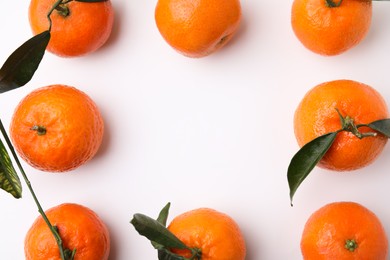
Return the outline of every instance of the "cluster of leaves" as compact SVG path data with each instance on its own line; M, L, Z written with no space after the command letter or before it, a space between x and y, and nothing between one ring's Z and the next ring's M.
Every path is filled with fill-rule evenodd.
M48 14L48 18L50 22L48 30L34 36L25 42L12 53L7 59L0 70L0 94L23 86L31 80L39 65L42 60L51 37L51 21L50 16L53 11L61 9L68 3L72 1L91 3L96 2L102 2L108 0L57 0ZM8 152L1 138L0 139L0 188L9 193L16 198L22 198L22 185ZM37 198L15 152L11 142L0 119L0 127L1 133L6 142L31 193L37 206L39 212L51 230L56 240L59 247L60 255L62 260L70 260L74 259L76 251L63 248L62 241L56 227L51 225L39 203Z
M200 249L187 247L184 243L166 228L166 224L169 212L170 204L169 202L160 212L158 218L155 220L152 218L140 213L134 214L133 218L130 222L135 228L140 235L144 236L150 240L153 246L158 252L158 260L197 260L201 259L201 253ZM190 250L192 254L191 258L186 258L171 252L171 248L180 249L185 249Z

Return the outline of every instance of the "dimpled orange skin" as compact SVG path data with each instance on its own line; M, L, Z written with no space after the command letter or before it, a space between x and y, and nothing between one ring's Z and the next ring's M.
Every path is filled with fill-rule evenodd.
M111 1L107 1L92 3L87 3L75 1L71 1L67 5L70 11L70 15L65 17L54 11L51 16L52 23L51 34L51 38L48 45L47 50L61 57L75 57L85 55L95 51L101 47L108 39L112 30L114 19L114 12ZM31 0L29 8L29 20L31 28L34 34L38 34L49 29L49 22L47 18L47 14L57 0Z
M173 219L168 228L176 236L186 245L191 248L195 247L202 250L202 260L244 260L246 255L246 248L244 239L238 226L232 218L225 214L208 208L200 208L182 214ZM182 250L172 249L172 251L185 257L190 257L191 255L188 250Z
M239 0L158 0L155 10L155 20L159 31L168 44L181 54L189 57L198 58L206 56L216 51L224 46L233 36L239 27L241 16L241 8Z
M316 53L327 56L336 55L340 54L350 49L358 44L364 39L368 32L371 24L372 12L372 0L342 0L340 7L328 7L325 0L294 0L292 7L291 18L291 22L294 33L303 45L308 49ZM333 0L337 4L340 0Z
M80 166L88 161L95 155L99 148L103 139L104 127L103 119L96 105L91 98L81 91L73 87L62 85L52 85L34 90L19 103L12 118L10 128L10 136L16 150L22 158L34 167L43 171L54 172L63 172L72 170ZM38 135L37 131L31 130L35 126L44 126L46 129L46 134L42 135Z
M350 202L335 202L324 206L312 214L306 223L302 234L301 243L301 248L303 259L308 260L374 260L386 260L388 256L388 240L384 229L378 217L372 212L358 203ZM346 240L354 240L357 244L357 248L352 252L345 248L345 244Z
M110 239L109 232L106 226L96 213L90 209L81 205L70 203L65 203L52 208L45 212L52 225L57 227L65 248L72 250L76 248L75 260L108 260L110 249ZM27 260L61 260L58 246L56 241L48 226L40 215L32 225L26 235L25 242L25 255Z
M380 94L373 88L365 84L349 80L337 80L320 84L309 91L302 100L295 112L294 121L294 130L298 143L301 147L310 141L322 135L341 129L341 125L339 116L335 109L337 108L344 117L349 116L354 119L355 124L367 124L377 120L388 118L388 112L386 103ZM351 133L347 132L339 132L333 144L319 163L318 166L329 169L339 171L346 171L358 169L366 166L373 162L379 155L382 151L388 139L379 133L376 137L368 137L359 139ZM372 128L360 127L359 132L373 132Z

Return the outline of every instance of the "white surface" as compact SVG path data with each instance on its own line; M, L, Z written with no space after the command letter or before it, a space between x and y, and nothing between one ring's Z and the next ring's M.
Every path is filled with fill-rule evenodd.
M291 157L298 149L293 132L293 112L304 94L312 87L325 81L345 78L363 82L377 89L390 104L389 50L390 42L390 2L374 2L372 27L365 40L352 50L335 57L323 57L307 51L294 36L290 24L291 1L242 0L243 21L236 37L222 50L206 58L192 59L182 56L169 47L159 34L154 21L155 1L113 0L116 13L115 27L110 41L98 52L82 58L64 59L47 53L32 81L22 88L0 95L0 116L7 129L14 109L21 98L38 87L56 83L71 85L83 90L98 104L105 119L106 133L101 150L92 161L71 173L63 174L43 173L23 164L44 209L66 202L80 203L96 211L109 227L112 241L111 260L157 259L155 251L145 238L139 236L129 221L137 211L154 217L169 200L172 204L169 221L176 215L188 210L200 207L210 207L229 214L240 226L247 242L248 260L269 259L301 259L299 243L304 223L312 212L329 202L347 200L361 203L376 213L390 235L390 209L388 204L390 176L389 145L375 163L365 169L349 173L339 174L316 168L296 193L294 207L290 207L286 171ZM38 213L24 182L24 198L16 200L5 192L0 191L1 215L0 250L2 259L24 259L23 242L25 234ZM4 61L13 50L31 36L27 17L28 1L9 1L0 11L1 44L0 61Z

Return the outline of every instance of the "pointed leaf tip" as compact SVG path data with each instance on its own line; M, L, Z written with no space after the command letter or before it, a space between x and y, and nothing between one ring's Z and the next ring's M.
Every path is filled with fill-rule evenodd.
M337 132L333 132L320 136L311 141L302 147L293 157L289 165L287 174L290 191L290 202L292 207L293 196L296 192L298 188L304 180L325 154L331 146L336 138Z
M23 86L30 81L38 67L44 55L45 51L50 39L50 32L47 30L31 38L24 43L13 52L8 58L3 65L0 70L0 93L12 90Z
M170 206L170 202L168 202L165 207L161 210L157 219L157 221L163 225L164 226L166 226L167 221L169 213Z
M367 125L369 126L369 127L378 132L384 135L389 138L390 138L390 119L381 119L383 120L378 120L373 122Z

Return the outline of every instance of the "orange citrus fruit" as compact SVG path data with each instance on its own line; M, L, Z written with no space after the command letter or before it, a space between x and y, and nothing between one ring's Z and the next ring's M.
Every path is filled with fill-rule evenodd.
M244 239L239 227L232 218L225 214L209 208L201 208L186 212L174 218L167 228L186 245L190 248L196 248L201 250L201 260L241 260L245 259L246 253L246 248ZM189 250L172 249L173 252L185 257L191 257L191 254Z
M66 249L72 250L76 249L74 260L108 260L110 249L110 239L109 232L106 226L96 213L90 209L81 205L70 203L65 203L52 208L45 212L51 224L56 227ZM36 260L40 259L45 260L61 260L57 243L52 233L43 218L39 216L32 225L28 231L25 240L25 255L27 260Z
M364 38L369 30L371 22L372 12L372 0L294 0L291 13L291 22L294 33L303 45L308 49L316 53L323 55L337 55L346 51L360 43Z
M84 55L95 51L101 47L108 39L112 30L114 19L114 11L110 0L106 1L90 3L78 1L67 1L63 0L59 7L53 11L50 17L52 21L51 31L51 37L47 49L51 52L59 56L66 57L72 57ZM31 0L29 8L29 20L31 28L34 34L40 33L49 29L50 25L47 15L57 1L58 0Z
M294 130L298 143L301 147L315 138L328 133L336 131L342 128L339 115L336 109L338 109L342 116L351 118L355 125L364 124L368 124L374 121L388 118L388 112L386 103L380 94L373 88L365 84L350 80L336 80L320 84L308 91L300 103L295 112L294 121ZM344 131L338 133L334 142L323 158L319 161L319 166L325 168L338 171L354 170L365 166L373 162L379 155L382 151L387 141L386 137L378 133L375 137L367 137L360 139L350 132ZM364 126L357 129L362 133L373 132L373 130Z
M159 31L168 44L183 55L190 57L201 57L209 55L222 47L233 37L239 26L241 18L241 8L239 0L158 0L155 10L155 21Z
M388 259L388 243L385 231L379 219L374 213L358 203L350 202L334 202L326 205L314 212L307 221L304 228L301 240L301 251L304 259L311 260L317 260L326 259L333 260L364 259L369 260L373 259L378 260L383 260Z
M62 85L52 85L40 88L33 91L23 99L19 103L12 118L10 128L10 136L16 150L22 158L34 167L43 171L60 172L72 170L80 166L92 158L96 153L102 141L104 129L104 125L102 117L96 105L91 98L81 91L73 87Z

